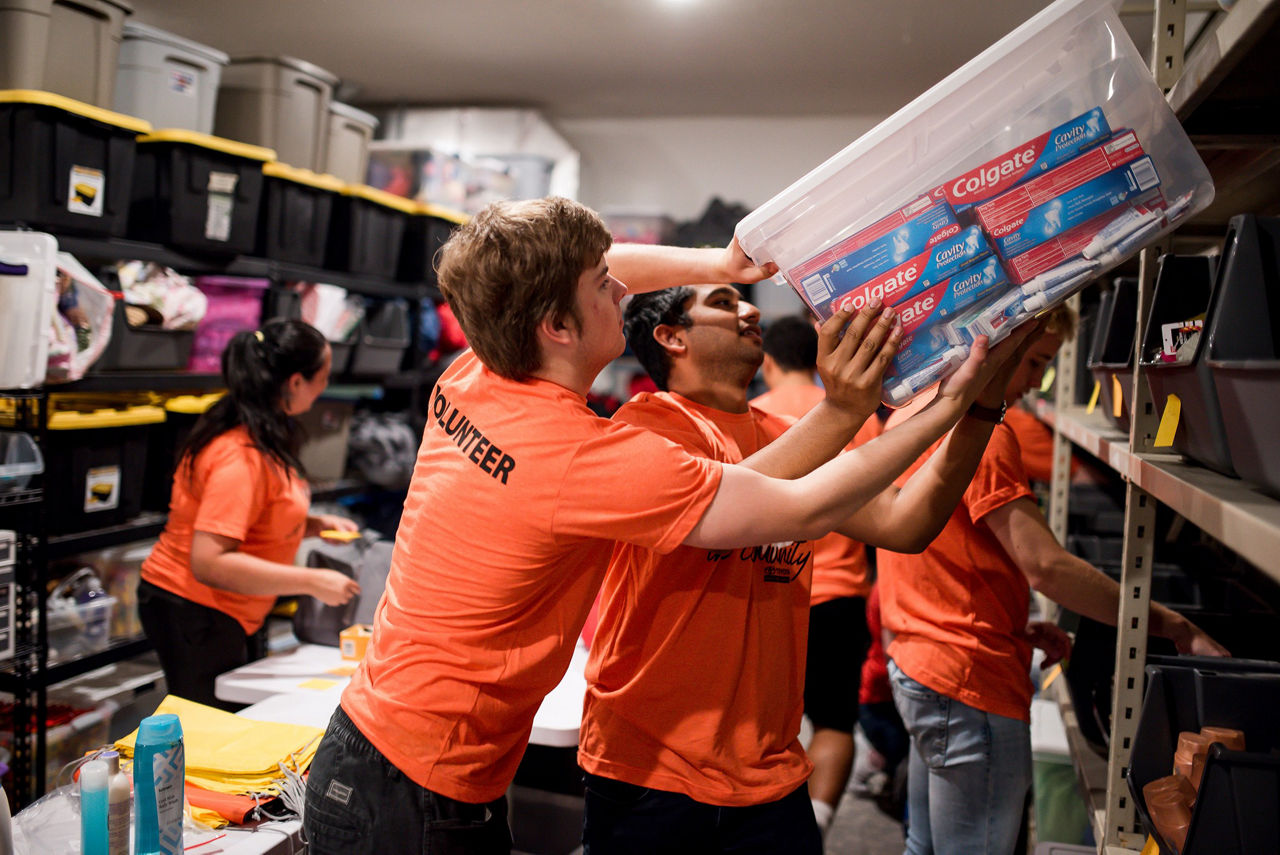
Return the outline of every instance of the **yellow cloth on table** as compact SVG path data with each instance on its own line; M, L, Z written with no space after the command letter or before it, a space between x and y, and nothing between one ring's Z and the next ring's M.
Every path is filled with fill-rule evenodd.
M179 715L183 732L187 781L209 790L225 793L279 793L277 782L284 776L278 764L299 773L308 768L318 747L323 730L314 727L253 720L170 695L156 708L156 714L169 713ZM137 730L115 743L122 756L132 757Z

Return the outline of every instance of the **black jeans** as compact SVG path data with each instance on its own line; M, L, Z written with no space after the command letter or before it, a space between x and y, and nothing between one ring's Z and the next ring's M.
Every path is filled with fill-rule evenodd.
M806 784L775 802L743 807L724 807L697 802L686 795L641 787L586 773L584 855L709 855L724 853L736 855L822 855L822 838L816 823Z
M421 853L425 855L509 855L512 846L505 796L483 805L459 802L423 788L403 774L374 747L339 706L335 712L310 768L306 791L304 829L311 855L390 855L394 853Z
M138 612L146 636L156 650L164 672L169 693L192 701L235 712L245 705L219 701L214 694L216 676L249 662L248 638L239 622L227 614L175 595L144 580L138 584Z

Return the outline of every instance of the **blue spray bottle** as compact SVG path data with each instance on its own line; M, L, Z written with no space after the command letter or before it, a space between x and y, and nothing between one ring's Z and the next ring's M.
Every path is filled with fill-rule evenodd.
M183 812L185 767L182 730L178 715L161 714L147 717L140 724L134 749L134 794L136 810L134 847L135 855L180 855L183 851Z

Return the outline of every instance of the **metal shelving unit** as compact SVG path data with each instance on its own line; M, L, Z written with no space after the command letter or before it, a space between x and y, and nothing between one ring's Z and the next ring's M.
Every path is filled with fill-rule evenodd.
M1059 540L1065 538L1070 450L1076 444L1113 469L1126 483L1126 518L1108 759L1105 764L1084 741L1062 680L1049 690L1062 711L1073 759L1101 853L1129 855L1142 849L1146 838L1137 822L1124 774L1142 700L1156 507L1164 504L1273 578L1280 581L1280 502L1243 482L1224 477L1152 447L1158 423L1138 358L1128 401L1135 402L1130 436L1113 429L1101 416L1074 405L1076 341L1060 350L1056 403L1038 402L1037 414L1054 428L1055 446L1050 523ZM1280 48L1280 0L1238 0L1229 12L1216 12L1185 57L1183 30L1188 5L1180 0L1155 0L1147 5L1154 10L1152 72L1213 175L1217 194L1213 204L1178 232L1178 240L1221 238L1227 218L1243 209L1266 215L1280 213ZM1171 246L1168 238L1142 252L1135 350L1140 347L1153 289L1157 258Z

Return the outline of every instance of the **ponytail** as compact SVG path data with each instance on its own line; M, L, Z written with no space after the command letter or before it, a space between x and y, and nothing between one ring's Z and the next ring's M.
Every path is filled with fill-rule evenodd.
M305 471L298 458L298 451L305 436L302 427L282 409L284 388L291 375L298 373L309 380L323 367L326 340L315 328L299 320L276 320L268 322L260 331L241 331L231 339L221 356L222 374L229 392L197 420L181 450L179 470L186 466L188 474L197 455L218 436L241 425L245 427L254 446L261 452L281 465L287 473L296 472L305 478Z

